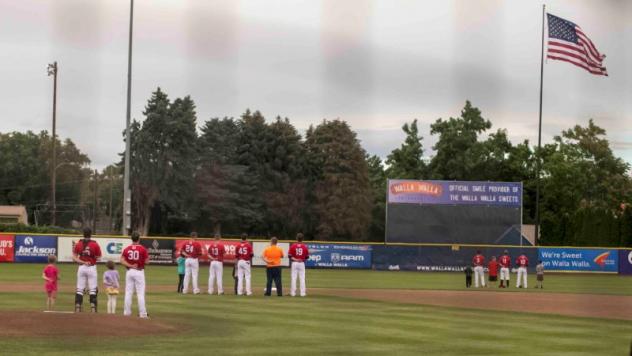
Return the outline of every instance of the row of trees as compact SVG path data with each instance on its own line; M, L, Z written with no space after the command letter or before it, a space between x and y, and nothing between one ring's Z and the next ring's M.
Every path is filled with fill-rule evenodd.
M578 126L566 130L537 152L528 141L512 144L503 129L492 130L492 123L483 117L482 112L467 101L459 116L436 120L431 126L430 135L436 136L432 159L425 159L423 141L416 119L404 125L405 141L382 161L380 157L368 155L347 123L339 120L324 120L301 135L287 118L265 119L260 112L247 111L239 118L211 118L198 126L194 102L190 97L171 99L158 88L147 102L143 122L132 123L131 176L134 227L147 234L177 234L196 229L202 233L236 234L245 231L255 234L289 236L302 230L308 237L325 240L382 240L384 235L386 180L392 178L509 181L524 181L524 223L534 223L536 157L541 157L541 243L580 245L632 245L632 211L626 204L632 200L632 184L629 174L629 165L613 154L604 131L591 120L586 127ZM31 205L47 195L48 162L50 139L45 132L40 135L14 133L0 136L1 157L6 164L1 168L0 199L2 203ZM98 179L110 184L69 186L76 198L95 194L98 211L119 227L122 195L122 161L103 170ZM60 150L74 163L63 170L70 180L84 181L90 173L86 166L89 160L67 139Z

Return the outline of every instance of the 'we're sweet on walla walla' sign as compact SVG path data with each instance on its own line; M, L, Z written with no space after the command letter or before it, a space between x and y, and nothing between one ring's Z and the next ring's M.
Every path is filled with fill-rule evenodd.
M394 203L459 205L486 205L509 206L520 207L522 204L522 184L518 182L474 182L470 181L398 180L389 180L388 185L388 203Z
M619 257L617 250L601 249L587 249L565 248L539 248L539 258L542 260L545 270L558 271L573 271L596 272L612 272L614 273L618 271Z

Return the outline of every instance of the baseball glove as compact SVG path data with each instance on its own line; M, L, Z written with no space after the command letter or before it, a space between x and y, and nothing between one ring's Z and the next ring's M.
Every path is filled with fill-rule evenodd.
M107 287L106 289L106 293L109 295L118 295L119 293L119 292L118 288L112 287Z

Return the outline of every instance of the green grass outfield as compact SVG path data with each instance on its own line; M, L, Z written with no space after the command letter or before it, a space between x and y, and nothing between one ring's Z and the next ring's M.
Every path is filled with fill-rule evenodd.
M173 292L151 291L151 286L177 285L175 267L150 266L146 271L150 292L147 297L148 309L153 320L181 325L183 332L172 335L138 336L131 338L82 338L79 324L76 337L28 337L0 338L0 354L99 354L104 355L127 354L169 354L192 355L202 354L273 355L324 355L372 354L388 355L453 354L476 355L499 354L523 355L540 354L628 355L632 335L632 322L613 320L428 306L313 295L306 298L263 298L262 293L265 270L253 269L253 296L248 298L235 296L179 295ZM371 271L308 270L308 288L359 288L464 290L464 276L454 273L382 272ZM551 292L632 295L632 279L613 275L546 275L544 291L529 289L530 294ZM4 286L16 283L44 285L40 277L43 265L27 264L0 264L0 284ZM44 292L0 292L0 323L2 311L43 310L45 299ZM71 310L74 296L71 292L75 283L76 265L60 265L62 278L57 310ZM202 290L206 290L207 268L201 268L200 278ZM231 289L230 268L225 268L225 289ZM289 270L284 270L284 287L289 287ZM105 311L105 295L100 295L100 310ZM120 295L118 305L120 311L123 303ZM106 268L99 266L99 277ZM517 290L512 288L503 292L511 293Z

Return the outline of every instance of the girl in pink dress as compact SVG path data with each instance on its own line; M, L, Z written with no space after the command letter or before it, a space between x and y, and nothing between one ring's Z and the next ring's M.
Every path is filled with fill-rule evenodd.
M55 303L57 291L57 282L59 279L59 271L55 264L56 262L56 256L52 255L48 255L48 260L49 264L44 268L43 272L42 277L45 281L45 289L47 293L47 310L53 310Z

